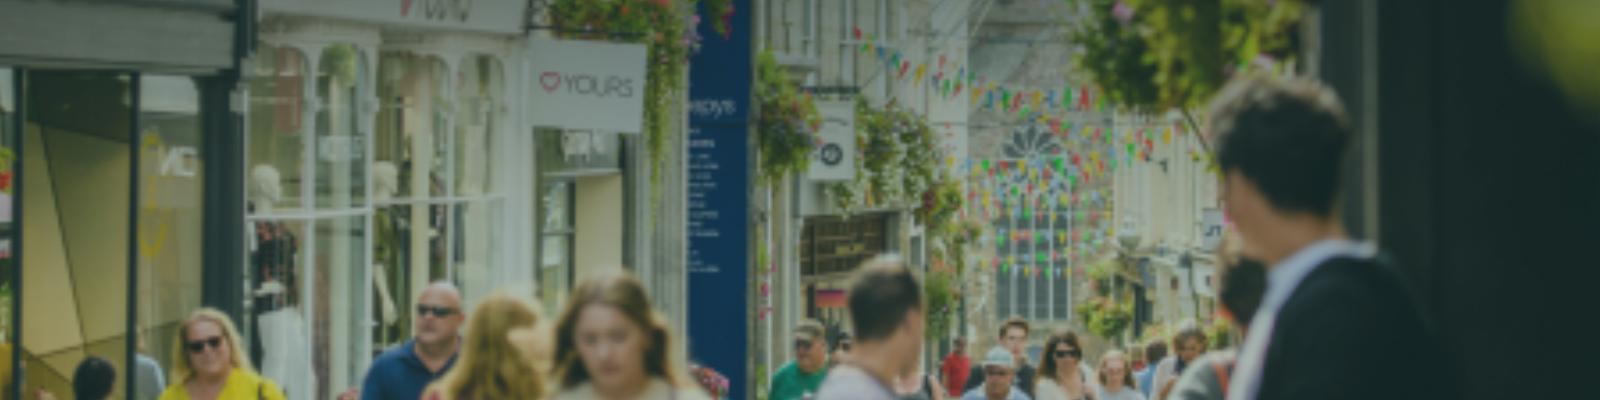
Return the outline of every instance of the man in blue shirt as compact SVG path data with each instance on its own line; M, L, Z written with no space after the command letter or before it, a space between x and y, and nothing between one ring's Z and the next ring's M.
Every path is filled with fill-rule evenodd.
M1144 394L1146 398L1150 398L1156 392L1152 389L1155 373L1161 361L1165 359L1167 351L1167 347L1164 341L1159 340L1155 340L1146 346L1145 357L1146 365L1143 370L1135 374L1138 381L1138 389Z
M461 343L459 329L466 317L461 309L461 295L458 289L450 283L432 283L420 295L416 306L415 335L413 339L387 351L375 360L367 373L360 395L362 400L418 400L426 387L453 367Z

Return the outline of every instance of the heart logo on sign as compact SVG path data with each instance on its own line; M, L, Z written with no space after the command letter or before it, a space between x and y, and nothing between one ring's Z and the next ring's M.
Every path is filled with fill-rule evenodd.
M560 75L555 71L542 73L539 79L540 86L547 92L553 92L558 89L561 81Z

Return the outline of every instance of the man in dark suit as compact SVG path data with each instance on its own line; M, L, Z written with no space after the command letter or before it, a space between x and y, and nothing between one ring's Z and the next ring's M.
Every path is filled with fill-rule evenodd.
M1214 135L1217 164L1223 174L1223 198L1228 216L1244 240L1244 255L1269 264L1268 289L1248 331L1228 395L1229 400L1284 399L1402 399L1441 398L1444 383L1437 365L1443 362L1413 295L1392 266L1377 259L1372 245L1350 241L1339 222L1336 199L1351 127L1333 91L1313 81L1246 76L1226 86L1212 105L1209 131Z
M1012 354L1015 365L1014 372L1014 387L1020 390L1031 398L1033 394L1035 374L1035 368L1028 363L1024 352L1031 329L1029 323L1021 317L1013 316L1003 322L999 331L999 346ZM985 370L982 364L973 366L971 370L963 392L968 392L980 387L985 383Z

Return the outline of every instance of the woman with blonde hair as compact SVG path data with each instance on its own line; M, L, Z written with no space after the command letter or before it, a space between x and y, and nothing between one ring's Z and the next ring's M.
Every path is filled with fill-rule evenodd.
M1133 377L1131 366L1125 353L1119 350L1110 350L1101 357L1098 367L1099 395L1100 400L1145 400L1143 394L1137 390L1137 386Z
M583 279L572 293L556 326L556 359L560 389L555 399L653 399L704 400L709 398L673 364L671 332L665 320L652 307L641 283L632 275L620 270L595 273Z
M285 395L275 383L257 374L252 367L247 354L243 349L239 334L230 318L221 312L211 308L204 308L194 312L182 322L177 332L171 385L160 395L161 400L285 400Z
M524 355L512 341L512 332L534 327L539 318L534 308L525 301L505 294L493 294L481 301L470 314L458 362L448 373L424 391L423 400L492 399L536 399L544 396L542 381L533 361Z

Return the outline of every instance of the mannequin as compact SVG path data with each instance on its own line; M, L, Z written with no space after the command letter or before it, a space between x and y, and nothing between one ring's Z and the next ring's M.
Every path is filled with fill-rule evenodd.
M396 324L399 320L394 299L388 283L388 272L385 264L386 258L380 256L372 266L373 272L373 282L377 296L381 325L387 327ZM390 200L398 189L398 170L392 162L386 161L379 161L374 163L372 173L374 188L374 203ZM387 218L383 218L376 224L380 230L388 227Z
M253 291L253 312L256 321L251 347L257 358L262 360L262 375L279 383L289 398L312 398L316 386L307 326L303 311L299 309L298 270L299 252L297 234L283 223L276 221L258 221L253 224L255 239L251 244L252 275L257 286ZM274 205L282 198L280 173L271 165L262 164L252 167L249 185L251 207L256 214L270 213Z

